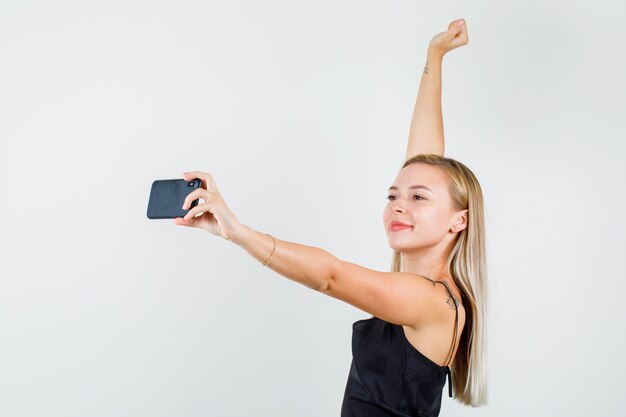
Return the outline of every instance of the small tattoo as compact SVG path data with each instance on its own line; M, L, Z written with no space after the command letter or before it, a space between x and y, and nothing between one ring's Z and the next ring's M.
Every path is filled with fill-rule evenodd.
M424 69L424 74L428 74L428 63L427 61Z
M446 302L452 309L452 310L456 310L458 308L459 302L457 299L452 296L451 297L451 293L449 293ZM432 282L433 287L435 287L437 282L441 282L447 289L447 285L443 284L443 282L433 280L427 277L423 277L427 279Z

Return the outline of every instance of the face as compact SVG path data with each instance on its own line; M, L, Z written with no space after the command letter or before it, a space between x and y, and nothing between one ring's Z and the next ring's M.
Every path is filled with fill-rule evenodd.
M437 167L421 163L413 163L402 169L391 186L399 188L388 190L388 202L384 211L383 220L389 243L394 250L403 252L412 249L428 247L438 245L446 236L450 239L456 237L457 233L450 233L452 227L456 225L459 219L459 214L467 210L458 212L451 208L451 198L449 194L446 174ZM411 228L390 229L390 224L394 220L409 224ZM424 186L428 188L409 188L417 185ZM459 227L455 232L460 231L463 227Z

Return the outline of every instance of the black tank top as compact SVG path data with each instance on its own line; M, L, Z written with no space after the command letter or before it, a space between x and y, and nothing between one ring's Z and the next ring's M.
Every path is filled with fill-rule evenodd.
M443 389L448 375L449 397L452 397L451 372L448 366L453 354L457 334L458 314L458 301L453 295L445 282L431 280L445 285L455 305L455 323L453 341L444 366L440 366L424 355L411 344L406 337L402 326L390 323L376 317L353 322L352 349L353 356L341 409L341 417L388 417L439 416Z

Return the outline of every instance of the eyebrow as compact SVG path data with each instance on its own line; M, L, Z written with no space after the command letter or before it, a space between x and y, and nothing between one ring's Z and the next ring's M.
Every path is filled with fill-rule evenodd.
M407 188L411 190L414 189L424 189L434 194L429 188L424 185L413 185ZM390 188L389 186L389 190L399 190L399 188L395 186L391 186Z

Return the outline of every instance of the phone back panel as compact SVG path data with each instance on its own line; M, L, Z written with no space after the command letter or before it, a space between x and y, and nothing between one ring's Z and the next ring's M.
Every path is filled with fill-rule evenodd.
M181 208L188 194L201 187L201 180L197 179L187 181L183 179L169 179L167 180L155 180L152 184L148 205L147 216L150 219L172 219L178 217L183 217L187 214L189 210L184 210ZM197 199L192 202L190 209L198 205L200 199Z

